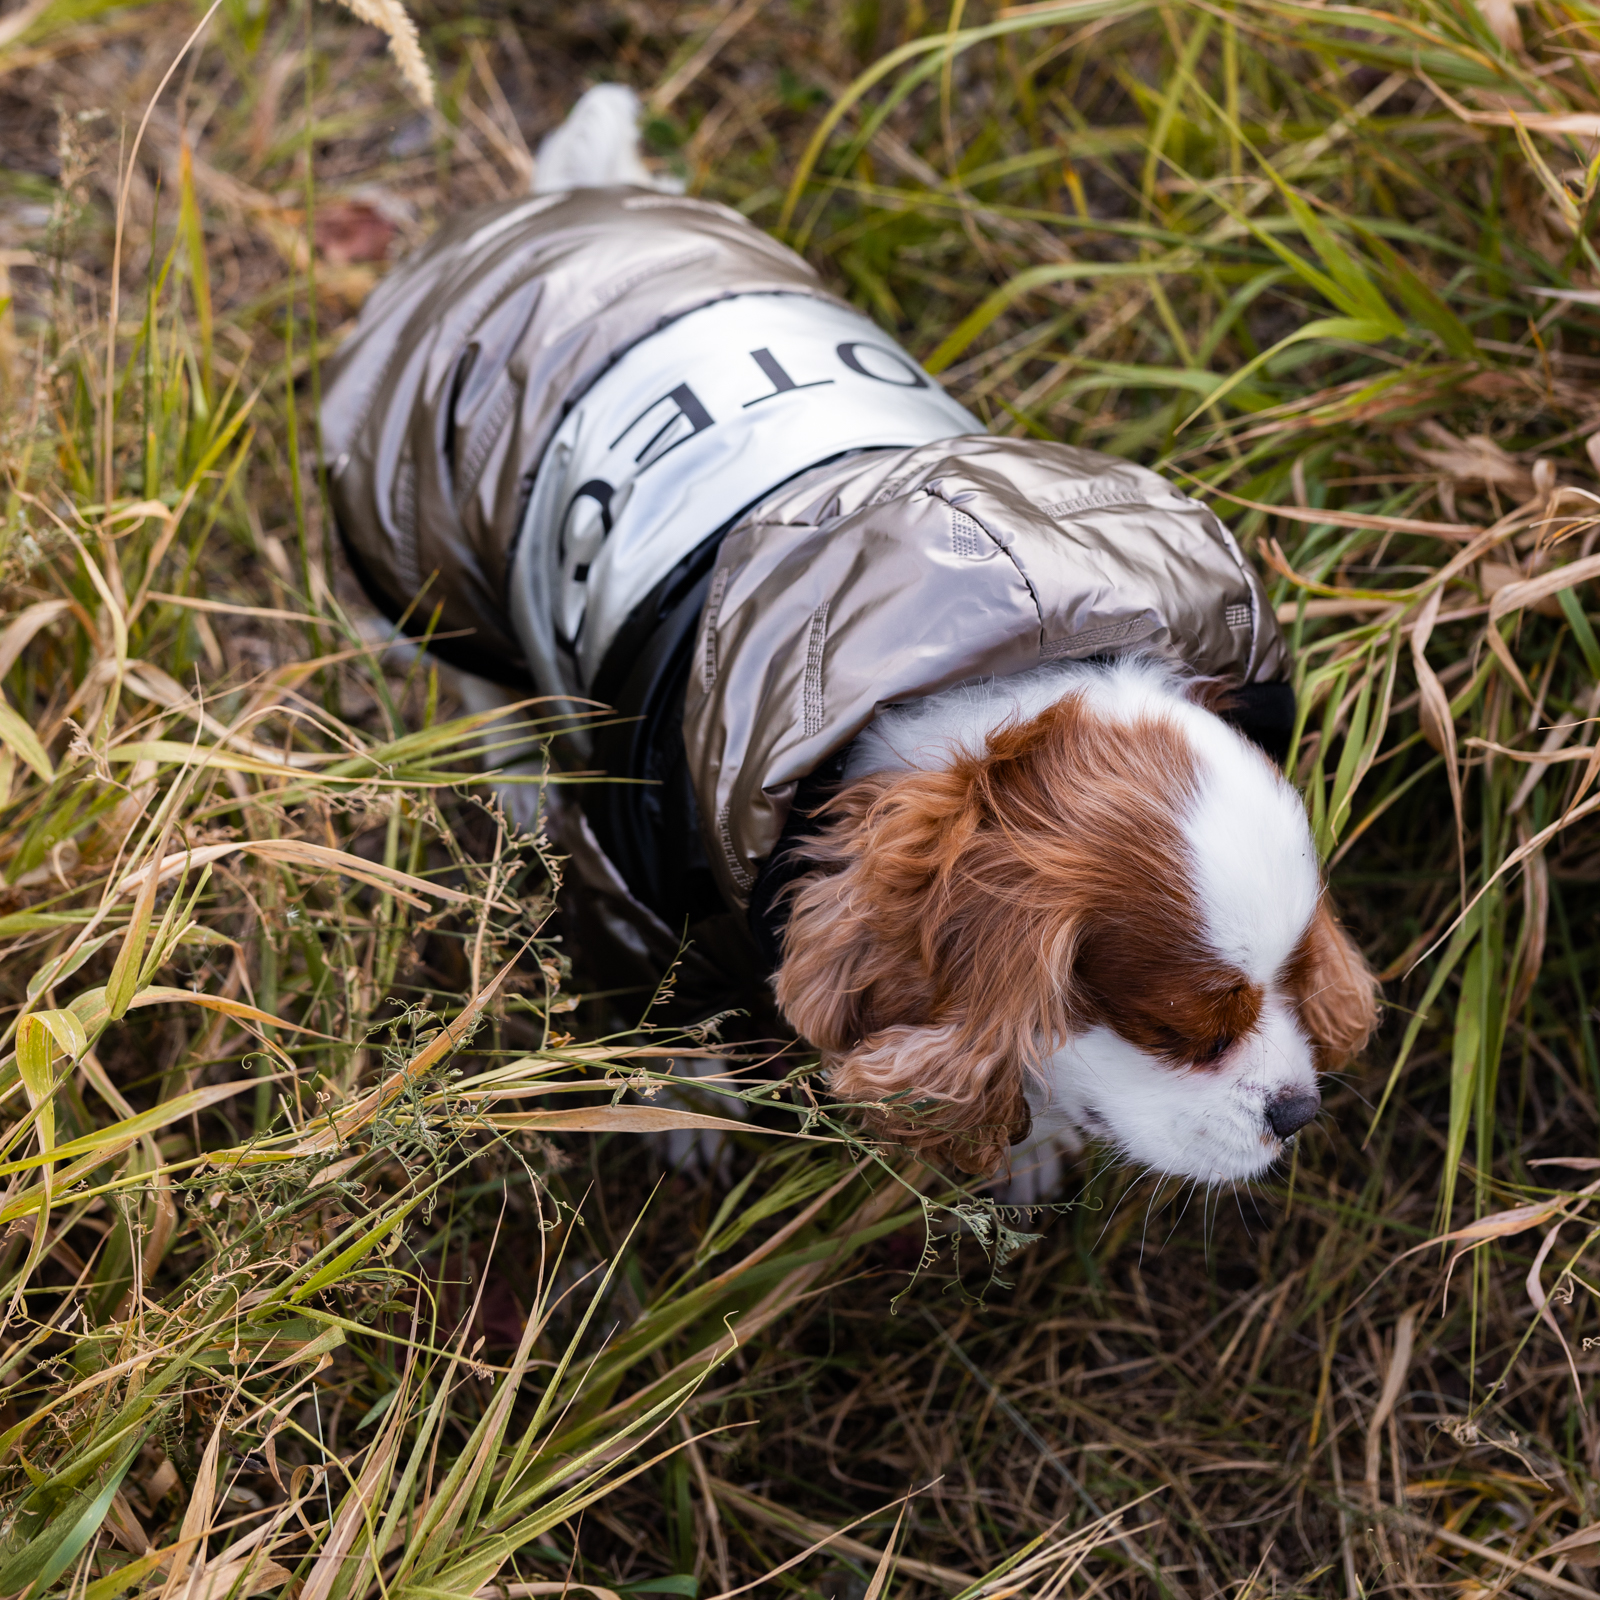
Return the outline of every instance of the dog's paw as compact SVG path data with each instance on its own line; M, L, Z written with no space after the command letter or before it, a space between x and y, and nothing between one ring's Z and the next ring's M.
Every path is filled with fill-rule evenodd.
M721 1130L688 1128L670 1130L649 1136L666 1171L698 1181L711 1179L723 1187L732 1182L732 1148L725 1134Z
M1024 1207L1043 1205L1058 1199L1066 1179L1068 1166L1083 1150L1083 1141L1071 1129L1031 1135L1012 1149L1008 1173L997 1180L990 1190L1001 1205Z
M733 1147L723 1129L686 1127L645 1135L665 1169L698 1180L710 1178L725 1186L732 1181ZM743 1100L696 1091L687 1085L694 1079L721 1075L725 1064L715 1059L703 1057L674 1058L668 1069L686 1080L685 1088L664 1087L652 1101L656 1106L742 1120L749 1116Z

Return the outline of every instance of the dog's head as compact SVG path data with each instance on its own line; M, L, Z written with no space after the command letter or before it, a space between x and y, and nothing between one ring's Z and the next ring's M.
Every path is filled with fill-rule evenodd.
M1376 1020L1375 983L1363 959L1328 911L1303 805L1262 752L1156 670L1092 674L1041 713L1002 725L978 752L956 750L938 769L882 772L852 781L831 801L829 825L807 850L819 868L796 887L775 987L786 1016L823 1053L833 1094L876 1104L874 1119L889 1137L976 1174L992 1171L1029 1126L1027 1087L1058 1117L1114 1145L1132 1162L1209 1182L1248 1178L1266 1169L1319 1106L1316 1074L1361 1050Z

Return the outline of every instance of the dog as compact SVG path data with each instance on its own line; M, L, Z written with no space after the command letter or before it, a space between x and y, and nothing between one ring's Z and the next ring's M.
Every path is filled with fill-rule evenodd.
M593 89L540 149L535 193L458 219L378 286L325 377L322 428L335 516L350 563L381 609L434 631L436 653L510 694L536 692L575 712L598 701L618 716L563 735L564 758L618 778L544 811L619 959L770 992L786 1021L821 1052L830 1093L926 1159L988 1176L1013 1161L1050 1174L1058 1149L1087 1137L1154 1171L1218 1185L1263 1174L1319 1112L1318 1075L1360 1053L1378 1018L1374 976L1331 912L1303 805L1281 771L1295 715L1286 648L1257 575L1213 513L1144 468L1059 444L991 437L884 332L828 293L805 262L728 209L664 192L641 162L631 91Z

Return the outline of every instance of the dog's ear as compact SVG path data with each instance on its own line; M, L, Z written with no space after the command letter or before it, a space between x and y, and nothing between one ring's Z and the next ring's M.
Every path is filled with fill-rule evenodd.
M1019 1055L1002 1043L988 1055L974 1053L959 1022L933 1026L893 1026L873 1035L860 1047L832 1061L828 1075L829 1092L840 1101L864 1103L866 1120L879 1136L914 1151L930 1163L947 1164L974 1175L989 1175L1005 1161L1010 1146L1027 1136L1032 1123L1025 1093L1025 1069Z
M1335 919L1324 896L1294 959L1292 985L1296 993L1300 1017L1316 1049L1318 1067L1324 1070L1347 1062L1362 1051L1379 1020L1377 980L1356 944Z
M852 784L831 803L835 820L806 850L820 869L795 885L775 991L785 1015L823 1054L830 1092L843 1101L869 1103L868 1120L885 1138L970 1172L991 1172L1029 1125L1025 1083L1042 1041L1062 1034L1061 985L1043 976L1042 949L1050 940L1022 926L1041 897L1016 893L1016 849L993 824L997 762L986 756L958 762L952 770L879 775Z
M926 901L941 866L940 840L960 810L962 786L949 774L875 775L852 783L829 804L830 824L803 848L817 868L789 889L790 907L775 984L777 999L789 1021L828 1057L842 1056L885 1025L927 1017L939 998L919 934Z

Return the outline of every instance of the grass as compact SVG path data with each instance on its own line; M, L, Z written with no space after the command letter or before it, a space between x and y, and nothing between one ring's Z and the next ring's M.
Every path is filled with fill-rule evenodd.
M225 0L180 61L197 9L54 0L0 11L0 1003L5 1009L0 1214L0 1595L207 1600L643 1594L1214 1596L1590 1594L1600 1560L1593 1195L1600 1170L1596 788L1600 269L1591 238L1600 180L1600 13L1587 3L1322 5L1081 0L1011 8L856 3L417 8L435 105L400 79L381 33L336 10ZM530 704L515 729L462 714L434 671L385 656L327 538L313 437L318 365L384 266L450 211L518 189L533 146L588 79L651 86L649 141L659 160L801 247L836 286L901 335L989 425L1137 456L1208 497L1266 569L1296 652L1303 721L1294 761L1343 912L1384 974L1389 1020L1290 1169L1244 1195L1173 1193L1096 1166L1057 1214L1008 1218L814 1114L803 1062L652 1027L650 1001L587 969L554 900L561 864L498 816L479 775L496 748L549 731ZM639 1132L717 1114L719 1093L763 1103L723 1173L659 1172ZM659 1087L677 1059L724 1054L727 1072L686 1111Z

